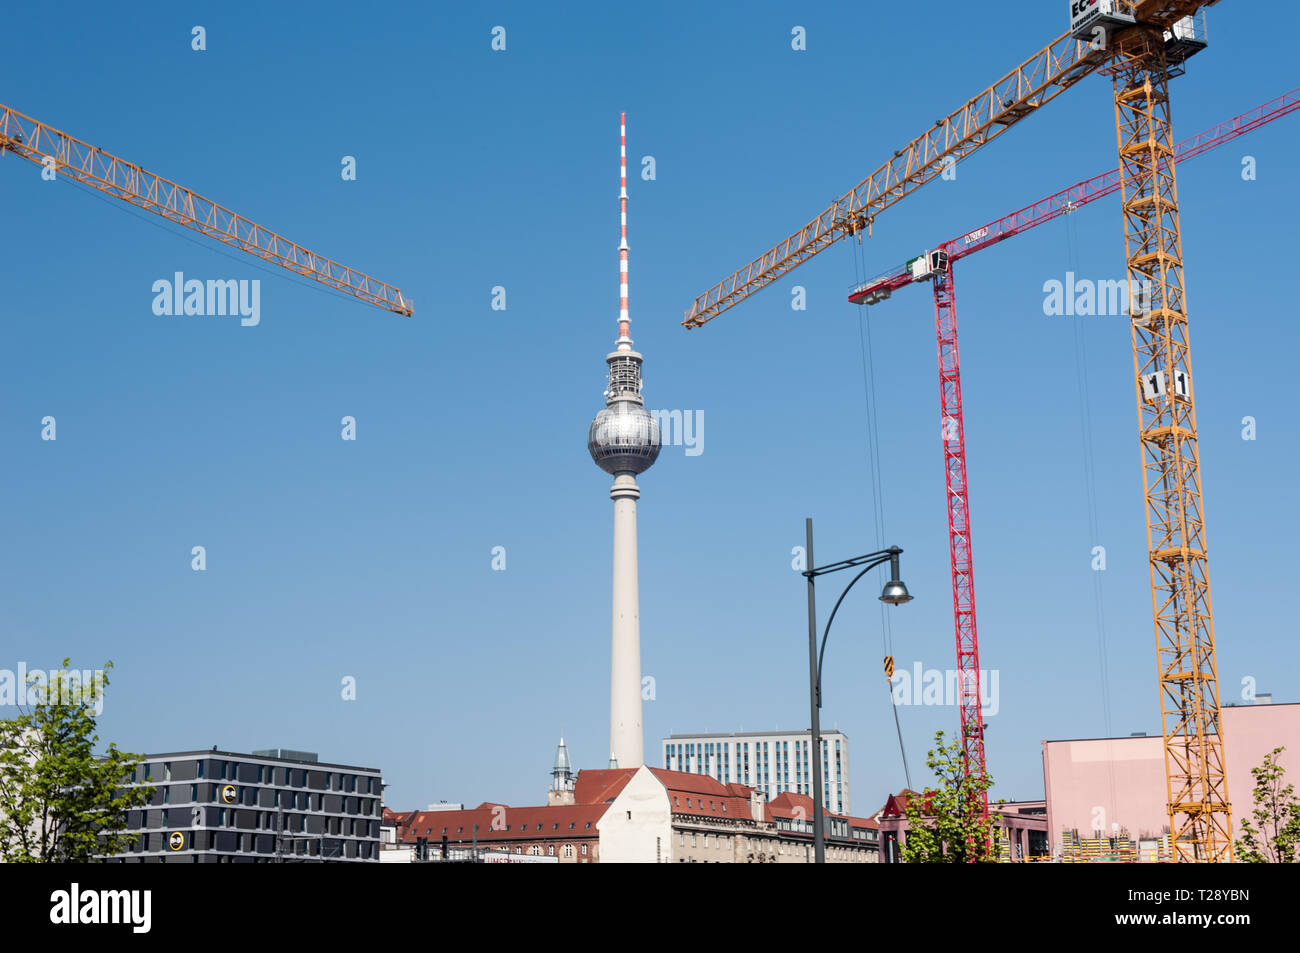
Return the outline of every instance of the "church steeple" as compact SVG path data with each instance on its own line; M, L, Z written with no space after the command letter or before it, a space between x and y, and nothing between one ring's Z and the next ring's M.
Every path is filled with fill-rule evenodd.
M561 737L556 753L552 773L552 782L548 797L548 805L575 804L574 789L575 783L572 770L572 765L564 739Z

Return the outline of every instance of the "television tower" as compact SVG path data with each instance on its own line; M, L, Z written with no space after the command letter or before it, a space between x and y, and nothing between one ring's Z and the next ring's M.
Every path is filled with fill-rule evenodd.
M620 292L619 334L615 350L607 355L608 385L605 394L606 405L595 417L589 428L588 449L595 463L615 478L609 495L614 502L614 524L610 730L610 766L639 768L644 762L642 715L636 517L636 503L640 494L635 477L653 465L661 449L658 420L643 407L641 369L642 355L632 349L628 303L628 266L625 114L620 115L620 201L621 235L619 246Z

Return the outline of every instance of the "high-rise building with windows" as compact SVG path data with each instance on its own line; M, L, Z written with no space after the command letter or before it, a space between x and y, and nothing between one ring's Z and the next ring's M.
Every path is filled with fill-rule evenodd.
M214 749L144 755L131 783L156 788L148 807L128 811L127 831L138 835L131 850L104 859L115 862L165 862L180 863L378 861L383 785L379 769L320 762L316 754L279 749L256 751L248 755Z
M809 759L810 731L776 731L690 734L674 734L663 741L663 764L666 769L708 775L723 783L739 783L753 786L768 800L783 792L812 795L812 765ZM847 736L839 731L822 731L823 802L827 810L846 815L851 811L849 746Z

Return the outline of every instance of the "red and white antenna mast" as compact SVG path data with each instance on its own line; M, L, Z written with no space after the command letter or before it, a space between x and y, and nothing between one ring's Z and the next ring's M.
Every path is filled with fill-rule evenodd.
M627 191L626 134L625 113L620 113L620 234L619 253L620 287L619 337L616 343L618 351L631 351L633 342L630 337L630 320L628 306L628 270L629 248L627 237Z

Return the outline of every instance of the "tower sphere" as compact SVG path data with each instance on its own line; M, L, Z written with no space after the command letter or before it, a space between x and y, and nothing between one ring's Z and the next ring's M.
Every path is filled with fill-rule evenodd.
M588 447L591 457L597 465L610 474L628 473L639 474L648 469L656 460L660 451L660 432L657 419L639 403L628 400L618 400L599 411L589 428Z

